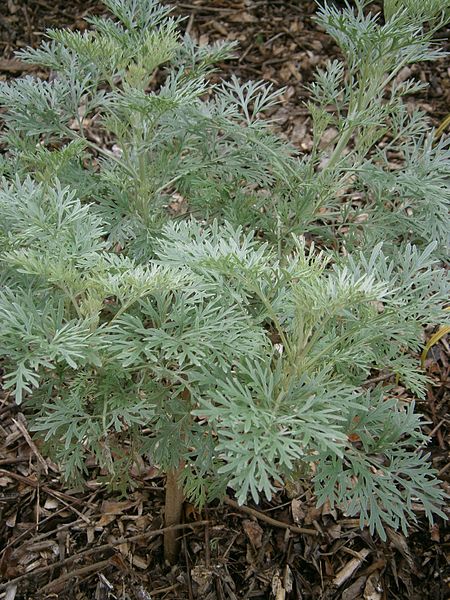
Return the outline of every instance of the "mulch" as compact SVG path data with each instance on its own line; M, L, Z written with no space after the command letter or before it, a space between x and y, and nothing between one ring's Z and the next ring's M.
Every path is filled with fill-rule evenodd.
M440 519L431 527L418 509L418 523L410 528L409 536L389 530L386 543L329 505L317 510L314 495L307 481L300 481L280 489L270 502L240 508L231 498L200 511L186 503L183 523L180 527L181 549L179 563L171 568L162 561L164 479L155 467L143 462L135 473L135 488L126 498L110 491L103 485L102 474L93 463L85 484L70 488L62 479L57 465L43 455L28 431L27 417L5 392L0 398L0 599L123 600L179 599L184 600L266 599L285 600L442 600L450 594L449 554L450 532ZM188 17L184 24L191 35L205 43L225 38L238 41L240 49L236 59L222 66L224 76L234 73L243 79L263 79L285 89L282 103L271 116L280 132L305 153L311 148L310 125L304 103L314 70L339 55L336 46L313 22L315 3L309 0L194 0L176 3L175 11ZM38 44L46 27L83 27L83 16L103 11L95 0L4 0L0 8L0 80L29 73L13 54L16 48ZM450 348L445 338L430 351L426 366L431 379L426 400L417 403L417 409L427 417L432 461L448 491L450 480L448 390ZM423 109L436 126L450 111L450 67L443 61L412 66L410 72L431 85L411 102ZM449 30L442 32L442 45L449 49ZM397 388L398 397L406 394L406 389Z

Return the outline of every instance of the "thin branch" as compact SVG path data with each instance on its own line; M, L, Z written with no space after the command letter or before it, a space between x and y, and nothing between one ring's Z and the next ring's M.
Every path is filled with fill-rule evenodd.
M95 571L99 572L111 564L111 559L107 559L99 562L81 567L63 575L56 579L50 582L39 590L40 594L49 592L53 588L61 586L68 581L74 578L89 574L90 572Z
M244 505L240 505L235 501L227 497L226 497L223 502L239 511L254 517L274 527L284 529L288 529L294 533L315 536L319 535L317 531L312 529L299 527L294 525L288 524L272 518L261 512Z
M123 537L108 543L80 552L65 559L37 569L8 581L4 583L0 584L0 591L5 590L8 586L13 585L31 577L35 577L52 570L58 568L68 565L76 561L94 554L110 550L122 544L135 542L144 539L149 539L163 534L169 530L178 530L193 527L199 527L209 524L209 521L200 521L172 526L146 532L129 537Z

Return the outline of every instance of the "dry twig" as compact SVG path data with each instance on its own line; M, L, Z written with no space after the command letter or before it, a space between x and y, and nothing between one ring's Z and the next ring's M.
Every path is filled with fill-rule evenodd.
M65 566L73 562L94 554L110 550L122 544L135 542L143 539L155 537L163 534L168 530L179 530L191 527L197 527L206 525L210 521L198 521L196 522L176 525L146 532L129 537L123 537L113 541L81 552L54 563L27 573L0 585L0 591L4 590L9 586L20 582L30 577L35 577L51 570Z
M227 497L226 496L224 502L235 509L252 516L274 527L284 529L288 529L294 533L315 536L319 535L317 531L312 529L304 528L288 524L270 517L261 512L244 505L242 506L235 501Z

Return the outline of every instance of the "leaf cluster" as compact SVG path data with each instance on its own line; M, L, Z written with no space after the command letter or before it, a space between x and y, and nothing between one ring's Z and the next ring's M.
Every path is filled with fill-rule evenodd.
M428 382L416 359L425 325L447 320L448 278L440 265L448 231L448 142L434 144L422 114L408 114L401 99L418 87L414 82L395 82L404 65L437 57L431 37L446 18L432 0L400 9L394 1L387 3L385 23L365 11L362 0L340 11L327 3L318 12L318 21L339 42L347 63L335 61L318 73L309 104L314 127L314 146L310 156L299 158L259 116L278 101L280 93L262 83L231 81L212 84L214 65L234 52L233 45L200 46L178 33L178 21L156 0L105 0L114 18L90 18L93 29L83 33L51 30L41 48L20 52L21 59L48 67L57 74L50 82L27 78L0 86L7 153L0 164L3 176L0 192L0 354L5 366L4 384L32 414L35 428L71 478L85 474L93 457L110 482L123 488L133 483L141 455L166 470L183 467L185 493L199 505L233 488L240 502L273 494L277 486L300 470L313 478L319 503L334 502L384 536L386 525L404 528L415 519L413 504L421 502L431 520L445 498L423 449L427 441L413 404L396 400L391 383L399 382L420 398ZM171 218L170 208L176 198L186 205L189 219ZM319 141L330 126L337 136L325 150ZM367 381L374 372L386 374L386 384L375 387ZM402 168L392 169L391 151L402 154ZM313 232L322 251L309 240Z

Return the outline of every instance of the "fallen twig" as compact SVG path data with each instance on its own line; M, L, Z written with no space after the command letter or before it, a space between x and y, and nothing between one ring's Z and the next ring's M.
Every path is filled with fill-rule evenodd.
M52 589L58 586L60 586L74 578L85 575L93 571L100 571L111 564L111 560L107 559L96 563L84 566L69 572L50 582L40 589L39 592L41 594L49 592Z
M25 425L18 419L11 418L12 421L22 434L25 440L35 456L37 460L43 469L44 473L48 475L48 466L45 460L42 456L37 447L33 441Z
M177 583L170 586L162 587L152 590L149 593L150 598L155 595L164 594L165 594L178 588L181 584Z
M0 72L14 73L22 73L26 71L34 71L38 69L38 67L34 65L29 64L22 61L14 58L10 59L2 58L4 59L0 59Z
M0 468L0 472L24 484L36 489L39 489L59 499L64 499L69 502L76 504L80 504L84 505L85 501L74 497L59 491L53 490L47 485L41 485L39 481L35 481L29 477L22 476L17 473L6 470L7 469Z
M11 539L11 541L0 550L0 557L11 547L16 545L18 541L19 541L25 537L30 533L37 530L37 523L24 531L16 537ZM58 524L58 532L62 531L80 523L83 519L77 519L69 523L63 524ZM41 541L55 534L55 530L53 529L45 533L34 536L34 541ZM39 526L41 526L48 521L63 511L67 509L64 505L62 508L54 512L43 520L39 522Z
M129 537L123 537L108 543L81 552L59 561L37 569L4 583L0 584L0 592L9 586L20 582L30 577L35 577L51 570L65 566L73 562L97 553L109 550L119 545L157 536L163 534L169 530L179 530L191 527L199 527L210 523L206 521L198 521L190 523L175 525L168 527L149 531Z
M224 502L235 509L252 516L277 528L288 529L294 533L315 536L320 535L317 531L312 529L299 527L294 525L288 524L270 517L261 512L244 505L240 505L235 501L227 497L226 496Z

